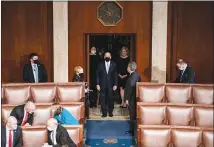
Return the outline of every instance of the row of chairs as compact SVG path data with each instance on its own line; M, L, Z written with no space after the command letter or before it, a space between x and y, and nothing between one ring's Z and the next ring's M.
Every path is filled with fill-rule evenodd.
M141 83L137 83L136 97L137 97L139 102L158 103L162 102L173 103L182 103L205 104L209 104L213 105L214 104L213 91L213 84L185 84L165 83L166 84L158 83L147 83L139 82Z
M69 83L33 83L7 84L2 84L2 104L6 104L17 105L23 104L28 100L32 101L36 103L47 103L58 102L62 103L77 102L84 101L85 93L85 83L82 82L78 83L77 82L73 83Z
M47 142L47 130L46 126L34 126L30 127L22 127L23 146L24 147L39 147L43 146L43 144ZM64 126L68 132L69 136L70 136L77 146L78 147L82 147L83 145L83 125L74 125L70 126L66 125L67 126Z
M137 105L137 119L138 125L168 125L187 126L208 127L213 127L213 105L189 104L179 104L159 103L146 103L138 102Z
M161 125L156 126L148 125L150 126L143 125L139 125L138 128L138 147L213 147L213 128L202 128L198 127L170 126L159 126Z
M36 104L36 109L34 113L34 118L32 126L46 125L48 119L52 117L52 115L51 108L52 104ZM85 115L85 111L84 104L83 102L72 102L68 104L61 104L61 106L69 111L74 117L78 119L80 124L84 124ZM9 116L12 110L16 105L9 105L6 104L2 105L2 121L5 122Z

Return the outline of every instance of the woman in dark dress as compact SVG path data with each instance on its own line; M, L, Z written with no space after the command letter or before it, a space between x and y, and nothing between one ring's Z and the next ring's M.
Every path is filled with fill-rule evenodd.
M124 91L127 79L128 79L128 75L129 75L127 71L127 67L129 62L130 62L130 59L128 55L128 48L126 47L122 47L122 49L120 51L120 57L117 62L118 76L119 76L118 80L119 80L118 82L120 90L120 94L122 102L121 105L121 107L126 107L126 105L124 101Z

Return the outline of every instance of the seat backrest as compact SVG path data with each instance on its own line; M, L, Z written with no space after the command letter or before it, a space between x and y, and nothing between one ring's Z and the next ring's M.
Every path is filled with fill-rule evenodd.
M139 102L149 102L147 103L151 102L153 103L156 102L162 102L164 100L165 94L164 90L165 88L164 84L138 84L137 87L138 95L137 95Z
M166 124L166 106L163 104L157 105L147 104L149 105L138 103L137 114L137 115L138 124L147 125L161 125Z
M214 146L214 142L213 144L214 141L214 137L213 139L214 135L213 136L214 132L213 127L212 129L204 128L202 134L202 138L204 147L213 147Z
M171 138L170 133L170 127L168 126L160 126L162 127L156 126L143 126L139 125L138 128L138 146L141 147L167 147L170 143Z
M37 103L48 103L55 102L56 94L56 85L54 84L47 84L45 85L32 85L31 88L31 96L34 102Z
M34 127L22 127L23 144L23 147L42 147L47 141L47 130L45 126L38 126Z
M193 125L193 109L192 105L181 105L175 104L177 105L170 104L172 105L167 105L166 110L166 114L168 122L168 125L173 125L186 126Z
M195 125L201 127L213 127L213 114L214 110L213 109L213 105L208 106L206 105L202 106L195 106L194 109Z
M75 143L78 147L82 147L83 145L83 125L79 125L71 126L65 125L67 126L64 126L68 132L68 133L70 137Z
M197 147L201 145L202 143L202 130L201 132L200 128L192 127L193 128L189 127L185 127L187 128L181 127L172 127L172 134L171 134L173 146L176 147Z
M70 84L64 85L66 84L62 85L64 84L58 84L57 87L57 94L60 102L78 102L83 101L84 96L85 98L84 85L82 84L77 85L72 84L68 85Z
M7 104L16 105L20 105L26 103L30 98L30 86L28 85L23 85L11 84L7 84L7 86L4 86L4 96Z
M82 102L72 102L74 103L66 104L62 104L61 106L66 109L77 119L78 119L80 124L83 124L84 122L84 112L85 114L84 103Z
M11 112L15 106L16 105L9 105L6 104L2 105L2 107L1 111L3 112L1 112L2 116L2 122L5 123L7 119L10 115Z
M166 96L167 102L172 103L189 103L191 100L191 86L186 84L185 85L183 84L166 84L166 88L165 86L166 92Z
M193 102L196 104L208 104L212 105L214 104L213 91L213 85L194 85L192 86Z
M32 126L33 124L33 126L42 125L46 125L48 120L51 116L51 104L47 105L49 104L45 104L43 105L36 105L36 109L34 113L33 122Z

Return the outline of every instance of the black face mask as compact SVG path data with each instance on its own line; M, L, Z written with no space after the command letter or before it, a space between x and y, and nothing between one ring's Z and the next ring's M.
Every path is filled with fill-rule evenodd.
M39 64L39 61L38 60L34 60L32 61L36 64Z
M84 79L84 73L79 73L80 78L83 79Z
M105 61L108 62L110 61L110 58L109 57L105 57Z

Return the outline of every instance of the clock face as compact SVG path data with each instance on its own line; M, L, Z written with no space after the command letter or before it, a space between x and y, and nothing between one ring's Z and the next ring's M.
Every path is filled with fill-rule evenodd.
M97 12L97 17L100 22L105 26L115 26L119 23L122 18L123 10L121 6L116 2L108 1L109 2L104 2L98 7Z

